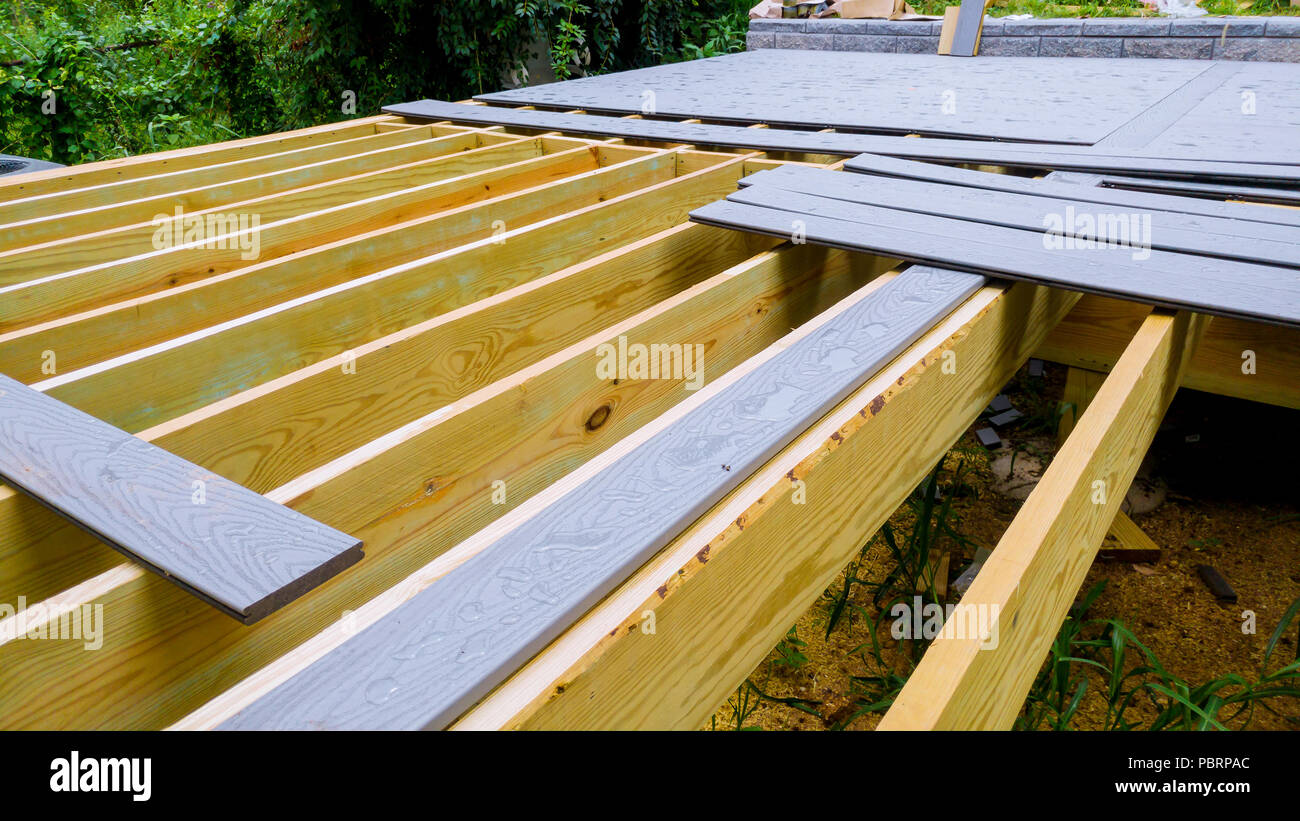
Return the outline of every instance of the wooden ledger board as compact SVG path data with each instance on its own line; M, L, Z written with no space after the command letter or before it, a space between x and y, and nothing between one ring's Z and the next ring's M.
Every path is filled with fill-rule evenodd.
M763 364L710 396L702 394L688 413L403 604L227 721L223 729L416 729L445 727L534 655L706 510L985 283L983 277L917 266L875 289Z
M325 581L361 558L362 542L0 374L0 476L119 551L237 619L250 624Z

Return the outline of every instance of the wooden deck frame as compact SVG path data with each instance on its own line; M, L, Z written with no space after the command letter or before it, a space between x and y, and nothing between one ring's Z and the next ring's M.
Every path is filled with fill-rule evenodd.
M788 162L828 165L839 157L698 147L381 117L262 138L31 175L0 183L0 215L28 200L114 211L116 191L155 196L267 174L324 158L346 172L349 143L397 146L424 128L437 139L470 135L485 148L536 144L539 153L510 163L508 152L435 183L403 184L379 195L337 178L338 203L285 218L285 239L254 265L206 248L196 260L122 261L109 243L85 245L89 271L136 276L128 285L55 296L0 317L0 370L131 427L142 437L254 486L259 492L366 540L367 558L346 573L251 628L233 624L91 540L63 541L57 527L0 487L0 601L105 604L105 648L91 655L76 642L0 640L0 727L210 727L442 574L513 515L546 501L549 488L618 455L638 437L673 420L681 387L661 382L609 384L591 372L594 348L622 334L703 339L720 373L752 368L787 332L826 311L897 262L755 238L705 242L707 228L685 225L684 209L732 190L739 176ZM1030 354L1114 374L1070 441L1127 434L1132 403L1164 402L1178 384L1300 408L1293 371L1300 358L1300 333L1230 320L1172 319L1157 332L1143 307L1023 283L985 288L745 482L457 724L459 728L697 727L761 658ZM474 271L478 285L433 313L372 314L352 336L338 332L360 280L405 266L436 282ZM1035 575L1021 603L1038 625L1030 637L1011 636L1009 669L1032 676L1039 633L1053 630L1068 583L1049 597ZM987 693L987 669L976 665L939 700L943 726L1004 725L1012 696L988 720L968 705ZM266 344L259 328L280 338L281 364L244 385L239 373ZM1163 361L1188 335L1202 345L1178 348L1180 367L1134 371L1124 347ZM540 268L532 242L555 250L590 233L600 241ZM494 257L493 236L474 226L505 212L507 264ZM341 424L385 403L394 407L334 441ZM914 688L943 687L933 663L913 676ZM1059 515L1076 497L1054 490L1040 506ZM896 709L885 726L921 726L927 720ZM419 278L412 273L386 304L400 306ZM1244 344L1259 357L1257 373L1240 372ZM866 469L890 479L866 489L854 479ZM55 375L39 369L48 350L63 352ZM669 157L669 176L632 176ZM169 400L151 408L152 393L174 378ZM445 245L421 256L419 240L437 234ZM505 504L489 503L497 480L510 488ZM233 362L227 346L247 343L248 360ZM366 377L342 390L349 364ZM412 364L432 353L434 369L421 374ZM1045 539L1041 562L1054 561L1058 548ZM794 481L806 489L806 504L793 502ZM960 364L953 374L939 367L951 353ZM213 374L227 387L202 394ZM1069 571L1088 564L1076 550Z

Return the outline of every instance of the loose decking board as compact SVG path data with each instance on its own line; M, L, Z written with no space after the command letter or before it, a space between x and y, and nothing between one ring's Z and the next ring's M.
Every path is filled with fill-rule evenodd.
M1156 211L1124 212L1073 199L1041 197L894 178L882 178L803 167L787 166L754 174L741 182L742 186L760 186L870 205L1041 232L1055 220L1065 235L1086 238L1105 238L1105 233L1116 226L1123 228L1123 239L1138 243L1148 243L1152 248L1277 266L1300 267L1300 229L1250 222Z
M902 134L914 133L1092 145L1208 70L1212 63L1189 61L988 57L962 64L938 55L786 50L762 50L480 95L476 99L491 103L713 119L725 121L876 130ZM945 98L956 102L945 108Z
M361 542L0 374L0 476L128 556L241 621L251 624L361 559Z
M981 189L1064 198L1131 208L1164 211L1293 226L1300 226L1300 212L1244 203L1217 202L1165 194L1099 187L1100 177L1094 178L1084 175L1066 175L1071 181L1055 181L1059 174L1047 179L1032 179L875 155L862 155L855 159L851 170L859 173L947 183ZM1166 180L1150 180L1151 186L1164 188L1174 183ZM1209 184L1190 183L1198 188Z
M1133 178L1110 176L1104 176L1099 184L1106 188L1177 194L1184 197L1202 197L1216 199L1236 199L1288 205L1300 205L1300 189L1271 188L1189 181Z
M698 222L784 237L805 237L807 241L1030 281L1172 307L1188 307L1206 313L1300 326L1300 279L1293 270L1151 250L1143 260L1139 249L1120 248L1046 249L1043 232L1013 229L858 204L753 185L690 214Z
M825 133L784 129L756 129L737 126L635 119L459 104L432 99L386 106L384 112L415 118L498 125L643 140L849 156L871 154L948 162L991 164L1025 168L1056 168L1096 172L1300 184L1300 165L1176 157L1170 158L1101 151L1079 146L1053 145L1046 146L837 133ZM846 168L857 171L858 160L851 160ZM876 158L863 156L864 168Z
M444 727L486 694L763 463L984 284L982 276L913 267L695 408L678 421L344 644L227 721L223 729L412 729Z
M975 56L978 50L983 23L986 0L962 0L953 37L950 55L968 57Z

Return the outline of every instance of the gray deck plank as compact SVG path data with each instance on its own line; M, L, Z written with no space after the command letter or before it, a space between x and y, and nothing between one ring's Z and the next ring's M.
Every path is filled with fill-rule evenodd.
M993 191L922 181L867 176L798 166L785 166L746 177L741 185L762 186L900 210L1041 232L1050 219L1058 219L1063 227L1078 222L1073 217L1088 217L1094 224L1137 216L1139 227L1150 232L1146 240L1152 248L1271 265L1300 267L1300 229L1236 220L1154 211L1123 211L1078 200Z
M753 129L735 126L645 120L459 104L432 99L384 106L384 113L419 118L564 131L570 133L781 151L854 155L867 153L951 162L992 164L1029 168L1052 168L1125 174L1176 176L1300 184L1300 165L1277 165L1240 161L1212 161L1176 158L1172 159L1106 154L1070 146L1038 146L972 141L926 139L855 134L821 133L781 129ZM850 160L846 168L857 171L857 160ZM1300 151L1288 155L1300 164Z
M360 541L0 374L0 477L139 563L245 623L252 623L318 585L362 558Z
M221 729L414 729L445 727L534 655L717 501L981 286L983 277L918 267L902 273L696 408L393 611L227 721Z
M975 56L980 37L986 3L985 0L962 0L960 6L951 47L950 56L970 57Z
M1300 189L1294 190L1179 180L1167 180L1144 178L1132 178L1103 175L1100 183L1102 187L1151 192L1174 192L1185 197L1202 197L1220 199L1236 198L1290 205L1300 205Z
M939 164L874 155L863 155L855 158L853 171L877 175L948 183L982 189L1068 198L1129 208L1139 208L1288 226L1300 226L1300 212L1250 204L1219 202L1171 195L1097 187L1104 176L1060 173L1061 183L1048 179L1029 179L1010 175L970 170ZM1168 186L1171 181L1149 180L1155 186ZM1280 238L1286 234L1268 233L1269 238Z
M1139 302L1284 325L1300 326L1300 280L1292 270L1151 250L1145 259L1136 259L1140 252L1128 248L1048 249L1042 232L1006 228L865 205L752 186L691 212L692 221L783 237L801 233L811 242L992 275L1025 280Z
M988 57L960 63L941 55L766 49L480 95L476 98L487 102L623 113L643 113L649 101L655 114L749 123L787 124L1087 145L1097 142L1211 66L1203 61ZM955 108L943 106L946 98L955 101Z

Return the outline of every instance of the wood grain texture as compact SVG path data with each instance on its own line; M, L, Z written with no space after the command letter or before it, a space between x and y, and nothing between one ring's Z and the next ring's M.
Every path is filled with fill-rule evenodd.
M149 574L94 591L92 600L105 606L105 646L92 655L70 642L13 642L0 645L0 668L14 673L0 678L0 724L6 727L159 728L178 719L319 632L336 629L341 612L358 609L441 554L490 525L680 403L684 393L681 383L669 380L611 380L598 378L593 366L598 346L625 334L633 340L680 340L705 345L708 380L747 361L786 335L790 328L812 320L892 264L872 257L806 245L758 255L622 323L409 424L279 489L276 499L365 540L367 560L248 630ZM492 504L492 481L506 481L510 491L505 505Z
M515 676L455 724L452 729L697 729L824 591L1014 373L1045 331L1079 298L1077 294L1026 283L982 289L731 494ZM657 629L652 635L642 631L646 611L653 611ZM960 364L953 374L940 366L954 356Z
M483 102L638 114L649 101L656 115L819 127L871 129L902 134L913 133L1088 144L1099 140L1208 68L1210 64L1191 61L1147 61L1096 59L987 57L966 66L933 54L903 54L766 49L476 96ZM955 111L942 109L943 93L951 89L959 103Z
M105 304L0 334L0 371L27 383L42 377L38 362L44 350L56 351L60 370L68 372L266 308L291 299L427 255L433 249L458 240L450 224L466 216L475 203L526 195L532 201L502 216L499 206L483 208L479 217L493 210L511 226L537 209L548 209L551 216L561 200L558 192L544 186L600 168L600 154L580 148L420 187L383 200L356 204L358 222L355 233L305 249L134 298ZM480 238L485 226L475 220L462 223L470 232L459 234L461 240ZM436 207L432 214L412 216L411 212ZM328 215L318 215L305 221L324 223Z
M103 204L82 208L67 208L65 204L28 199L0 205L0 250L10 250L138 224L154 225L153 220L159 215L171 216L177 207L188 213L213 210L223 206L342 178L417 162L466 150L475 145L476 135L471 133L432 138L427 132L422 140L412 140L405 134L374 135L361 141L380 141L376 144L354 146L353 152L337 156L303 158L299 166L287 165L249 177L222 181L188 189L172 189L132 199L112 199ZM335 148L333 143L319 148Z
M361 559L361 542L10 379L0 375L0 476L136 561L245 623L253 623Z
M404 390L428 386L442 369L417 356L412 365L424 378L383 381L384 369L443 325L437 318L456 311L463 330L472 324L477 304L684 223L690 207L713 200L735 185L743 160L737 159L508 232L500 244L490 237L323 292L248 320L104 369L76 375L61 385L41 384L55 396L263 493L391 430L395 419L429 400ZM95 555L93 541L60 527L28 500L0 487L0 594L36 595L31 575L37 573L41 587L83 581ZM501 349L488 338L453 355L443 375L473 380L474 367ZM329 384L358 388L362 382L382 390L378 395L365 390L349 395L360 406L314 390ZM606 307L614 312L620 297L632 299L636 286L630 280L614 288ZM362 419L348 418L374 402L391 405ZM188 379L192 389L171 394L171 388ZM240 379L258 380L259 386L240 388ZM276 350L284 353L278 363L266 360ZM718 249L723 255L740 246L728 244ZM357 373L343 373L344 363ZM225 398L211 400L213 390Z
M219 183L245 179L263 174L386 147L393 147L453 133L450 127L425 125L420 131L407 127L398 135L382 132L254 157L162 173L133 176L113 182L0 202L0 223L5 223L118 204L176 191L194 190Z
M854 172L947 183L981 189L1074 199L1103 204L1223 218L1238 221L1264 222L1300 227L1300 215L1279 209L1240 203L1220 202L1154 193L1147 193L1098 187L1101 178L1075 175L1089 182L1058 182L1053 179L1032 179L875 155L863 155L854 159ZM1168 180L1152 181L1156 185L1170 185Z
M1080 200L995 191L896 178L878 178L803 167L789 167L757 173L742 181L742 186L762 186L893 209L1041 232L1053 217L1061 221L1067 235L1088 237L1067 215L1086 216L1092 221L1095 237L1099 220L1139 217L1151 248L1286 267L1300 267L1300 226L1290 228L1251 222L1168 212L1109 209Z
M1174 315L1158 311L1148 317L980 571L961 604L985 608L990 642L981 636L939 637L933 642L878 728L882 729L1009 729L1078 590L1170 403L1208 319L1185 312Z
M227 728L420 728L445 726L534 654L721 497L983 284L982 277L921 269L903 274L810 336L798 342L608 468L384 618L223 725Z
M694 221L788 237L797 230L804 232L808 241L1015 278L1173 307L1191 307L1206 312L1300 327L1300 281L1292 270L1160 251L1147 251L1148 258L1137 259L1139 252L1128 248L1046 249L1043 233L984 225L751 186L691 213Z

